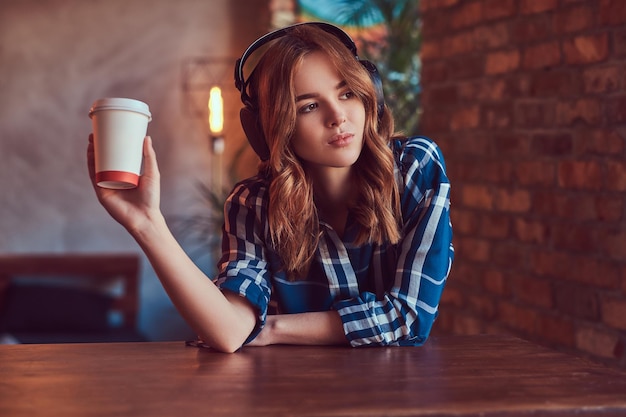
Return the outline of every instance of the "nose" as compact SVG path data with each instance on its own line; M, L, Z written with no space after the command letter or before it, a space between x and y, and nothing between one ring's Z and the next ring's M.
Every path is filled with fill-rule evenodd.
M334 103L329 105L328 116L328 126L332 128L333 127L338 127L346 121L346 115L345 111L342 106L338 103Z

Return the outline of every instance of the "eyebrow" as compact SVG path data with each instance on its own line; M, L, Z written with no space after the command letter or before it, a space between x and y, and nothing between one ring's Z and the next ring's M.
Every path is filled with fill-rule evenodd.
M302 95L296 96L295 101L297 102L299 101L317 97L319 96L319 94L313 93L308 93ZM338 90L346 86L347 82L343 80L336 85L335 89Z

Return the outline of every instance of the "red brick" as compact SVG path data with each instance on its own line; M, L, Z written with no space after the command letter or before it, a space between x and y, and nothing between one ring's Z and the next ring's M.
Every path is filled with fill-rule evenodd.
M538 220L531 220L518 217L515 220L514 225L515 235L521 242L538 244L543 243L546 241L549 235L549 226Z
M606 101L605 109L607 121L612 125L616 124L620 124L626 122L626 96L621 95L616 97L608 97L605 99Z
M478 262L488 262L491 258L491 244L487 240L467 237L458 237L455 242L455 252L465 259Z
M465 297L464 292L460 289L454 287L451 285L446 287L446 290L442 294L440 304L447 307L452 306L459 308L464 307L465 303Z
M524 213L529 211L531 207L531 198L530 194L527 190L519 189L501 189L496 189L494 202L497 210L514 213Z
M421 72L421 80L425 86L430 86L447 81L449 76L449 72L451 69L447 63L443 61L439 61L433 62L423 66Z
M517 44L523 44L528 42L532 42L545 39L549 37L553 34L553 26L548 14L538 14L527 18L517 19L509 23L512 27L512 40Z
M567 273L563 274L561 278L585 284L598 288L614 289L618 287L619 271L615 263L607 260L599 260L592 257L576 256L570 256L570 259L567 261L568 269Z
M427 90L423 93L424 100L436 106L450 106L455 105L458 99L457 89L455 85L447 85L440 87L434 87Z
M485 20L490 20L513 16L516 11L516 5L514 0L483 0L482 15Z
M555 69L551 71L546 71L534 72L530 74L530 79L529 94L533 97L543 97L547 98L558 97L571 97L579 95L583 88L583 81L579 71L570 69Z
M440 59L442 55L442 44L441 40L437 39L435 40L431 40L422 42L420 49L420 58L423 62L438 59Z
M460 108L453 112L451 121L450 122L450 131L456 131L476 128L479 126L480 118L480 110L479 106L473 105L471 106L465 106Z
M521 307L506 301L500 301L497 306L498 310L498 314L501 322L510 328L520 331L524 334L527 335L535 333L536 329L536 325L539 316L535 310Z
M626 245L623 243L626 242L626 231L615 231L611 230L604 233L602 242L604 246L604 252L612 259L617 261L626 259Z
M567 276L569 267L572 259L570 254L554 251L550 251L539 248L531 254L530 261L530 272L539 276L559 278Z
M561 317L553 315L542 315L539 318L537 325L537 332L541 337L543 339L551 343L560 346L573 347L575 343L574 327L571 320Z
M603 183L602 182L603 177L601 165L597 162L593 161L564 161L559 163L558 170L558 185L567 188L592 189L597 189L598 185Z
M531 14L545 12L556 9L558 5L558 0L544 0L540 1L534 0L520 0L520 4L519 9L522 14Z
M608 93L618 91L620 88L620 77L622 74L621 68L614 66L610 66L606 67L593 67L583 72L584 90L585 93Z
M613 328L622 330L626 330L626 299L608 298L608 297L602 300L602 319L604 323Z
M597 126L601 124L602 118L602 110L600 101L596 99L583 99L585 98L569 101L562 101L556 104L556 123L560 126L569 126L583 122L590 126Z
M512 291L515 298L522 303L549 309L553 306L553 297L551 283L546 280L534 278L527 276L519 276L512 284Z
M618 160L620 161L607 161L607 177L611 179L606 183L605 187L612 191L616 191L621 192L626 191L626 161Z
M618 335L614 332L610 332L602 329L597 326L583 325L576 330L576 347L582 350L600 358L607 358L612 359L617 357L617 349L620 344Z
M455 146L455 153L460 155L481 156L488 155L491 151L492 142L489 136L482 134L472 134L464 131L463 135L454 135L455 139L454 148ZM475 166L475 160L470 161Z
M460 55L450 58L446 61L446 65L452 69L449 74L449 78L452 80L461 80L480 77L484 76L485 66L485 58L480 54L471 54L469 55Z
M427 20L428 24L422 26L421 33L424 39L436 39L445 36L450 33L449 20L449 10L441 9L433 9L426 14L420 17Z
M543 186L548 186L556 184L556 168L554 162L541 160L531 160L529 161L522 161L517 163L515 167L515 177L518 183L522 186L530 186L534 185Z
M582 154L611 155L620 157L623 153L625 149L624 140L614 129L577 129L576 133L576 151Z
M448 173L449 178L456 184L460 184L481 182L483 178L483 172L477 164L472 161L467 159L459 160L454 160L451 158L447 159L449 164ZM462 201L462 194L457 191L460 187L456 186L451 189L456 201Z
M608 35L604 32L604 34L579 36L563 42L563 48L565 59L568 64L585 64L601 62L607 59L608 55Z
M553 102L545 100L518 100L516 103L515 113L516 119L516 126L524 128L530 128L534 129L551 127L553 126L556 113L556 108Z
M591 288L584 286L569 283L556 285L554 288L555 308L561 312L576 317L591 320L598 320L600 317L600 308L596 292Z
M558 195L553 192L536 192L534 196L534 203L533 207L536 211L545 215L567 220L586 222L590 221L609 222L617 222L621 220L624 206L623 198L613 195L600 195L585 193L581 195Z
M472 32L465 31L459 33L448 36L442 40L442 49L440 53L442 58L450 57L456 55L466 54L471 52L474 49L475 45Z
M419 3L420 10L422 13L433 9L446 8L456 4L461 0L421 0Z
M596 215L594 219L595 220L603 222L619 222L623 220L624 206L624 200L621 195L612 194L610 195L599 195L594 198Z
M535 191L533 195L533 210L539 214L556 218L574 219L575 217L571 207L575 207L575 199L567 195L553 191Z
M573 252L584 251L591 253L598 248L595 236L597 232L595 228L583 227L577 223L559 222L551 225L551 233L552 243L554 248Z
M526 247L510 241L499 241L492 245L491 249L492 253L490 260L494 265L500 266L520 273L527 270L528 265L527 254L528 251Z
M481 276L481 269L472 264L473 263L466 262L464 258L461 258L461 261L456 263L454 268L451 271L448 281L449 286L460 288L463 292L465 294L479 287ZM457 239L460 243L463 239ZM455 246L460 247L460 244Z
M507 93L507 84L504 80L499 79L495 80L483 80L477 81L473 80L469 81L462 81L457 84L458 99L465 99L475 101L498 101L503 99Z
M521 59L519 50L511 50L509 51L495 52L487 54L486 58L485 69L486 74L490 75L501 74L514 71L519 68Z
M479 26L473 29L472 41L476 50L494 49L505 46L510 43L509 27L509 23L500 23L496 24Z
M557 33L569 33L589 29L593 26L595 14L593 8L589 5L586 4L575 7L557 11L554 16L554 26Z
M533 210L541 214L555 218L568 220L588 222L589 221L615 222L621 220L624 206L622 198L618 196L606 195L598 195L586 193L579 195L558 194L552 191L543 192L541 191L536 191L533 196Z
M489 269L482 274L482 278L483 280L482 284L484 289L489 292L503 297L510 295L509 282L511 281L506 278L501 271L493 269Z
M532 149L534 154L540 156L566 156L571 155L574 147L574 140L569 132L562 133L535 134L532 138Z
M509 216L495 213L489 213L481 216L479 236L494 239L502 239L508 237L511 223Z
M454 226L454 230L455 234L464 235L477 235L479 231L480 225L480 220L481 214L473 210L466 210L462 208L457 208L450 213L451 219Z
M502 159L497 160L486 161L481 165L479 170L482 175L480 177L483 181L496 184L509 185L514 185L514 175L513 166L509 161Z
M509 155L519 157L529 155L530 151L530 142L527 136L517 133L504 133L498 134L494 137L494 148L497 155Z
M424 113L420 119L420 128L424 135L433 137L438 136L442 132L449 132L449 115L443 112L430 111L430 109L425 109Z
M513 117L510 103L496 103L492 104L487 104L482 106L483 119L482 126L488 129L505 129L511 127Z
M523 54L523 67L526 69L533 69L548 68L556 66L561 62L561 54L559 42L553 41L527 47Z
M459 316L455 316L454 321L453 329L455 334L462 334L466 335L479 334L484 333L484 321L478 318L464 314Z
M600 20L602 24L607 25L618 25L626 23L626 3L622 0L600 0Z
M471 26L481 21L482 17L482 4L479 2L466 2L460 2L460 7L451 13L449 25L453 29L458 29Z
M612 38L613 52L614 56L618 57L622 57L626 56L626 29L622 29L620 30L616 29L612 34L613 40Z
M468 296L468 306L471 311L477 313L480 317L484 319L489 320L493 319L496 313L496 306L493 298L482 295L474 294Z

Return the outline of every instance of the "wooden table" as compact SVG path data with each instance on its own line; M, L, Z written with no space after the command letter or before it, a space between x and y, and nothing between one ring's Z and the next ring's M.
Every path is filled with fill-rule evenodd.
M178 417L201 416L430 416L626 416L626 373L563 354L508 336L451 336L430 339L424 347L368 348L277 346L262 348L247 347L234 354L217 353L211 350L184 346L183 342L40 345L0 345L0 416L159 416Z

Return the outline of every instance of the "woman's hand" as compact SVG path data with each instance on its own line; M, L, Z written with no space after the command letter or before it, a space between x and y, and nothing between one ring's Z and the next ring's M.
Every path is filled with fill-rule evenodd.
M111 216L128 230L131 234L141 231L149 222L153 218L160 214L160 175L151 139L148 135L144 140L143 146L144 168L144 173L139 179L138 187L131 189L118 190L102 188L96 185L93 134L90 134L87 152L88 171L93 186L99 201Z

